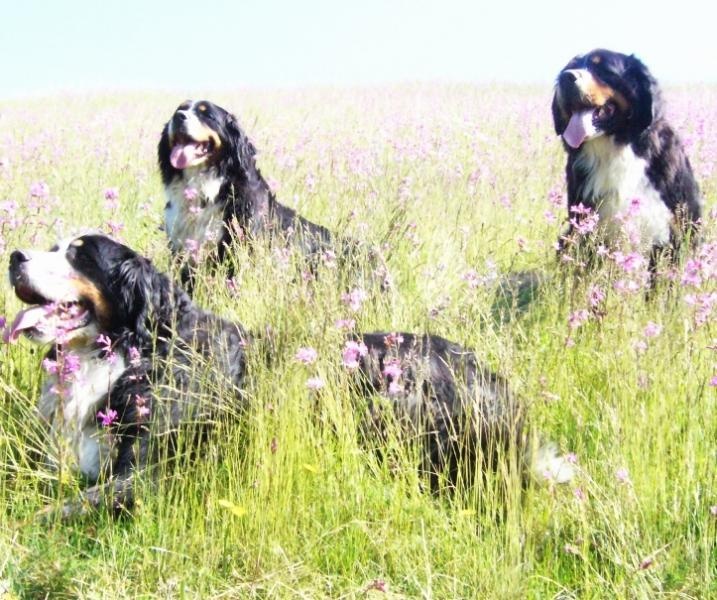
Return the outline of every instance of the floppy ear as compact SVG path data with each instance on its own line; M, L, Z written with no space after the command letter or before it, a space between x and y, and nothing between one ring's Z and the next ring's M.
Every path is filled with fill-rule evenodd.
M169 142L169 133L168 135L169 121L164 126L158 146L158 162L163 182L166 185L170 183L177 171L170 163L170 158L171 150Z
M115 316L115 326L123 331L126 336L132 339L132 343L140 347L150 343L155 332L164 325L170 326L172 299L170 295L170 285L167 279L160 274L146 258L136 256L122 262L114 275L112 290L118 306L118 312Z
M556 83L553 96L552 107L552 113L555 131L557 135L562 135L566 128L568 123L567 117L558 98L559 91Z
M226 129L230 144L228 160L230 165L230 169L234 172L241 172L248 176L255 170L255 161L256 149L238 123L233 115L228 115L226 122Z
M630 87L629 96L632 111L629 120L630 137L634 139L650 126L654 119L658 115L661 108L661 98L658 84L645 65L632 54L627 59L627 67L623 77Z

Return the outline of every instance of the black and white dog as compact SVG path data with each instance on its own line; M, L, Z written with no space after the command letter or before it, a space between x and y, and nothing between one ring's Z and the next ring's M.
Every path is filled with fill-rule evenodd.
M179 427L191 421L196 442L204 444L206 429L221 416L237 417L245 404L244 391L247 374L247 354L259 344L244 328L198 308L181 288L175 285L148 260L127 247L104 236L90 234L56 245L50 251L16 250L10 256L9 277L17 297L29 307L21 311L4 333L6 341L16 341L22 334L50 348L43 364L48 374L39 402L39 413L50 429L48 462L67 466L82 474L92 484L79 500L65 503L61 516L68 517L105 504L117 511L133 505L135 471L153 467L160 457L172 457ZM374 333L356 336L345 343L344 360L355 375L355 388L368 398L369 421L381 424L386 406L405 425L425 439L425 466L432 473L456 477L461 464L469 472L492 462L495 452L517 450L536 472L564 482L572 475L571 465L548 445L532 452L523 433L523 410L503 379L480 364L475 354L438 336Z
M52 432L47 458L50 464L65 463L95 485L86 491L82 502L68 502L62 510L65 518L105 502L117 509L133 505L134 471L157 463L158 454L171 455L175 435L181 422L210 423L223 413L237 411L246 370L244 347L251 340L243 328L197 308L183 291L155 269L150 261L123 245L101 235L85 235L54 246L50 251L16 250L10 256L9 277L18 299L31 306L20 312L5 333L5 341L14 341L22 334L50 348L43 364L48 374L37 408ZM201 390L196 382L206 379Z
M340 260L360 254L358 241L334 236L329 230L302 217L293 209L278 202L255 164L255 148L233 115L221 107L209 101L186 101L179 106L163 129L158 147L158 160L167 200L165 208L165 228L171 251L184 257L183 282L192 284L191 271L195 265L198 248L209 246L208 261L223 262L232 240L251 241L259 238L278 239L284 244L290 243L314 263L323 252L334 252ZM352 260L350 268L376 269L374 265L379 264L377 275L387 277L382 262L375 259L375 250L367 249L371 264L358 265Z
M642 252L650 252L652 269L659 249L675 249L687 233L693 235L701 217L702 203L698 187L688 158L677 134L665 118L660 88L644 64L634 56L601 49L575 57L560 72L556 82L552 107L555 130L562 138L567 154L566 174L569 218L576 224L583 218L583 208L597 212L600 231L609 243L618 243L624 229L620 222L629 216L634 222L632 241ZM575 227L572 223L560 245L573 238Z

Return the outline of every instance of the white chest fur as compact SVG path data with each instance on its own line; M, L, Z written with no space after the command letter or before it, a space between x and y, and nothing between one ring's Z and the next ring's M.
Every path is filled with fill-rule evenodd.
M223 231L223 206L214 202L223 183L214 170L207 171L200 168L195 169L189 168L182 171L182 178L176 178L164 188L167 201L165 209L165 226L172 250L176 252L187 249L187 241L191 240L200 245L207 241L218 241Z
M64 464L77 469L90 479L96 480L110 456L111 450L109 446L107 433L97 426L96 417L98 410L106 410L105 402L109 391L126 369L126 361L118 354L112 364L95 353L79 355L79 369L68 377L69 381L60 384L57 375L50 376L44 386L38 408L41 415L50 424L54 444L48 458L51 465Z
M639 200L639 208L631 218L639 229L640 243L644 249L655 245L663 246L669 243L671 224L673 215L661 198L659 192L649 180L646 173L647 161L635 155L630 145L616 145L609 136L602 136L585 144L575 162L575 167L586 175L582 189L582 197L591 200L597 208L600 218L601 229L608 234L611 241L617 241L625 226L615 217L628 215L632 201Z

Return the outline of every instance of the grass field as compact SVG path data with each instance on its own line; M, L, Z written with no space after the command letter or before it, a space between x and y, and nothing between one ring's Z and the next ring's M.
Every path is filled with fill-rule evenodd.
M253 356L246 411L239 424L221 427L204 462L166 472L157 491L147 490L133 516L117 521L102 513L68 524L33 521L34 512L77 491L80 482L32 463L45 435L33 411L41 382L41 351L25 341L0 348L0 597L295 598L596 598L717 597L717 353L717 230L711 210L717 197L717 88L705 87L669 89L668 110L687 147L706 200L705 235L696 255L662 277L650 301L639 287L639 270L615 258L588 276L558 266L553 245L565 224L564 154L551 126L548 88L415 85L399 87L220 93L209 98L235 112L259 149L259 166L280 200L330 228L383 245L395 285L393 291L352 308L342 298L340 276L327 267L313 283L296 276L295 257L278 249L236 250L236 280L204 276L197 291L197 303L259 332L271 328L277 343L271 366ZM578 475L571 484L521 486L516 474L499 474L474 488L436 497L423 490L411 448L396 448L394 461L383 462L361 441L341 359L340 319L355 319L358 331L431 331L473 348L486 363L506 376L527 405L529 426L576 456ZM0 247L3 265L14 247L44 247L87 226L113 234L168 270L169 259L161 224L164 201L156 165L156 146L162 126L182 98L167 94L104 95L0 103ZM495 285L500 276L532 268L544 274L540 296L528 308L495 315ZM20 305L5 283L0 292L0 313L10 321ZM316 348L319 360L307 366L294 358L300 347ZM319 376L326 385L319 391L307 389L307 379Z

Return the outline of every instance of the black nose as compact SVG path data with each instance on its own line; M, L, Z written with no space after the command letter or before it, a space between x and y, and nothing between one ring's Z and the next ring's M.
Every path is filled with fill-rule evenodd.
M559 76L559 83L562 85L567 85L575 83L577 78L574 72L568 71L563 71Z
M177 111L174 116L174 120L178 123L181 123L187 120L187 115L185 111Z
M10 270L18 269L21 264L30 260L28 256L23 252L19 250L16 250L11 253L10 258Z

